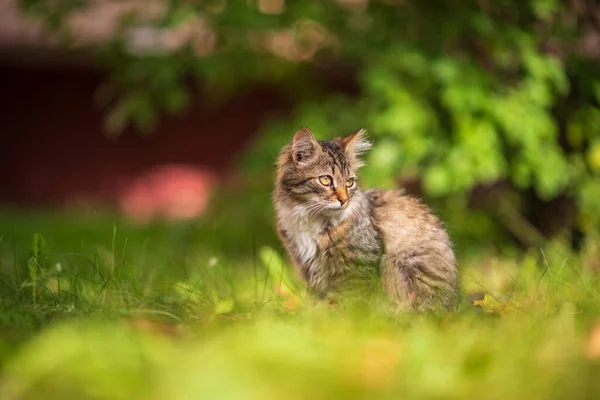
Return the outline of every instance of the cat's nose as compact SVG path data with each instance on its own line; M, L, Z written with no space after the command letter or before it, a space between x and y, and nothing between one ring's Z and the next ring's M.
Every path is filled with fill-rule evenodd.
M346 192L342 189L340 189L338 188L335 192L335 196L339 202L340 204L340 206L342 206L348 201L349 197Z

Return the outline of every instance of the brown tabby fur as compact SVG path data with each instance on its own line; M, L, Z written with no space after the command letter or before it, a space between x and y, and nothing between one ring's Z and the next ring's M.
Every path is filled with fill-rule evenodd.
M323 297L340 287L342 282L363 266L369 266L379 271L383 287L391 301L400 308L421 311L454 306L457 295L457 272L455 259L450 240L440 221L430 213L429 208L414 198L403 194L400 190L386 191L376 189L361 191L356 180L352 186L346 187L347 179L356 177L357 170L362 164L359 156L371 146L362 130L343 139L339 138L328 141L317 141L309 129L303 127L282 150L277 161L277 176L273 195L279 236L310 290ZM323 175L331 177L332 185L323 185L318 179Z

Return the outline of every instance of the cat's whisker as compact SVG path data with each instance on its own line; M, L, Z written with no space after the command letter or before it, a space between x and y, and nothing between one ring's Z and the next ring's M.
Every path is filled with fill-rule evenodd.
M311 217L316 216L322 209L321 207L317 206L316 205L313 209L309 210L308 216Z
M317 201L313 201L308 204L308 205L306 209L306 215L310 217L311 217L315 215L320 211L324 208L323 207L321 203Z
M318 211L320 204L314 201L310 201L305 204L306 205L295 207L292 213L292 215L296 218L302 219L311 217L314 212Z

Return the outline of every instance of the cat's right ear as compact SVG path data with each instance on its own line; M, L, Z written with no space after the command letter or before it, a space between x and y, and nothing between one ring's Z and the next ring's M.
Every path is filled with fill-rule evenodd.
M320 150L320 146L309 128L303 127L294 135L292 142L292 156L294 161L298 163L302 163L307 162L314 158Z

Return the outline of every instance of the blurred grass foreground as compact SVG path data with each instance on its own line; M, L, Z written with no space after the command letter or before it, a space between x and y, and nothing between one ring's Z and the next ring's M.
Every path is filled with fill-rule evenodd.
M0 85L3 89L0 142L0 400L43 399L328 399L332 398L447 399L600 399L600 6L592 1L499 0L411 0L85 1L0 1L0 57ZM459 262L463 300L455 312L432 314L391 313L377 284L347 292L337 305L310 300L276 237L270 198L275 157L283 144L304 124L322 140L366 128L374 142L360 176L361 186L400 187L424 198L444 221L454 241ZM40 79L44 53L57 70ZM76 68L95 70L93 80Z
M211 231L184 224L154 224L141 228L108 216L1 215L0 263L2 267L0 399L79 399L318 398L370 398L461 399L477 396L501 399L592 399L600 393L600 295L598 277L589 267L585 257L598 257L597 253L572 254L562 242L526 253L518 259L497 258L462 260L462 287L477 300L465 298L458 311L439 315L391 314L377 293L358 292L348 295L337 306L309 301L280 251L267 246L255 248L248 242L248 251L238 256L219 253Z

